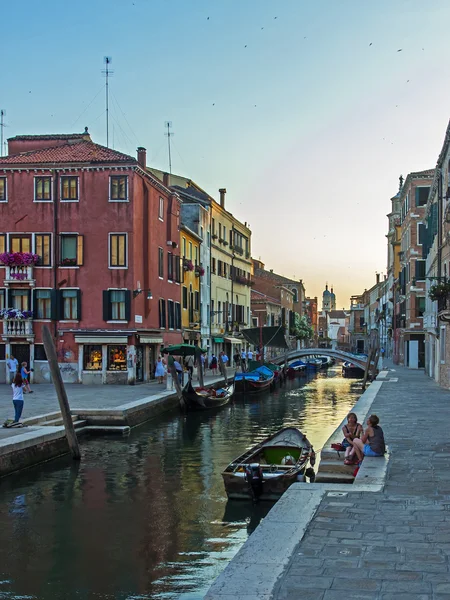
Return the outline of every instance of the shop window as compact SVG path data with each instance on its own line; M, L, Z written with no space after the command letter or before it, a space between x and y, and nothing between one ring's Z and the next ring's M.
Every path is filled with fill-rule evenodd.
M35 252L39 257L38 266L51 266L52 262L51 257L51 234L35 234Z
M31 252L31 235L19 236L14 235L10 237L10 252Z
M60 262L61 266L81 266L83 263L83 236L76 234L62 234L60 237Z
M78 303L78 290L74 289L62 289L61 292L62 318L65 320L80 320L80 313Z
M106 321L114 320L129 321L131 314L131 290L108 290L103 292L103 319Z
M35 344L34 349L34 357L35 361L46 361L47 359L45 349L43 344Z
M0 177L0 202L7 202L7 182L6 177Z
M79 201L78 188L78 184L79 178L75 176L61 176L61 201Z
M110 201L117 202L124 202L128 201L128 176L110 176Z
M35 289L34 292L34 301L33 306L34 314L35 318L40 319L51 319L51 298L52 294L50 289Z
M127 234L124 233L120 234L113 234L112 232L109 236L109 246L110 250L109 257L109 267L114 268L127 268Z
M34 177L35 189L35 193L34 200L37 202L52 202L52 178L47 176L47 177Z
M127 371L126 356L126 345L120 345L118 346L108 346L108 367L107 367L109 371Z
M85 345L83 348L83 369L89 371L102 371L102 345Z

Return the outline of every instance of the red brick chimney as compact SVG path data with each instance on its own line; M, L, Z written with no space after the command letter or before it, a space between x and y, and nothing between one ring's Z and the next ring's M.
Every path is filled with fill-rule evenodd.
M221 188L220 190L219 188L220 198L220 204L222 208L225 208L225 200L226 188Z
M168 173L164 172L163 175L163 185L167 187L171 186L170 185L170 177Z
M137 160L139 165L144 169L146 168L146 149L143 147L138 147L137 150Z

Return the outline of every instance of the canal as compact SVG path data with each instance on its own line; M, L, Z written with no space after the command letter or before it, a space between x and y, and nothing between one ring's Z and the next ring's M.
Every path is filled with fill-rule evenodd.
M272 394L253 399L238 399L215 414L165 415L133 430L126 439L94 438L82 442L82 461L78 465L65 457L3 479L0 484L0 598L109 600L166 599L199 600L272 506L264 503L227 502L220 473L227 464L244 450L283 426L295 425L306 433L315 448L319 450L361 394L360 381L340 377L341 368L336 366L311 377L290 381Z

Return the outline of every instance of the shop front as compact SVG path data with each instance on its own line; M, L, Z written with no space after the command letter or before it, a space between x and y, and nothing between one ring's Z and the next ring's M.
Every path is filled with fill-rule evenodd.
M121 335L87 336L75 336L75 342L80 345L78 354L79 364L80 382L84 384L133 384L135 380L135 364L136 350L134 344L130 343L129 336Z
M150 381L155 379L156 362L161 353L161 348L163 345L163 337L157 335L139 334L138 339L139 342L136 346L136 382L139 383Z

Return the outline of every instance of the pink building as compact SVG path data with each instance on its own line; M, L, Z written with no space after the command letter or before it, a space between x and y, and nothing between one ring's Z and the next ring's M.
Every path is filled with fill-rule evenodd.
M0 382L5 380L4 360L11 354L32 365L34 382L49 382L49 371L42 342L42 326L47 323L55 340L65 381L87 383L131 383L153 379L155 362L162 345L181 342L179 231L179 198L146 169L146 149L138 148L137 159L94 143L86 129L83 134L20 136L9 139L9 155L0 159L0 256L0 307L3 311L0 326ZM17 253L34 253L30 264L15 264L23 259ZM14 318L18 314L26 318Z

